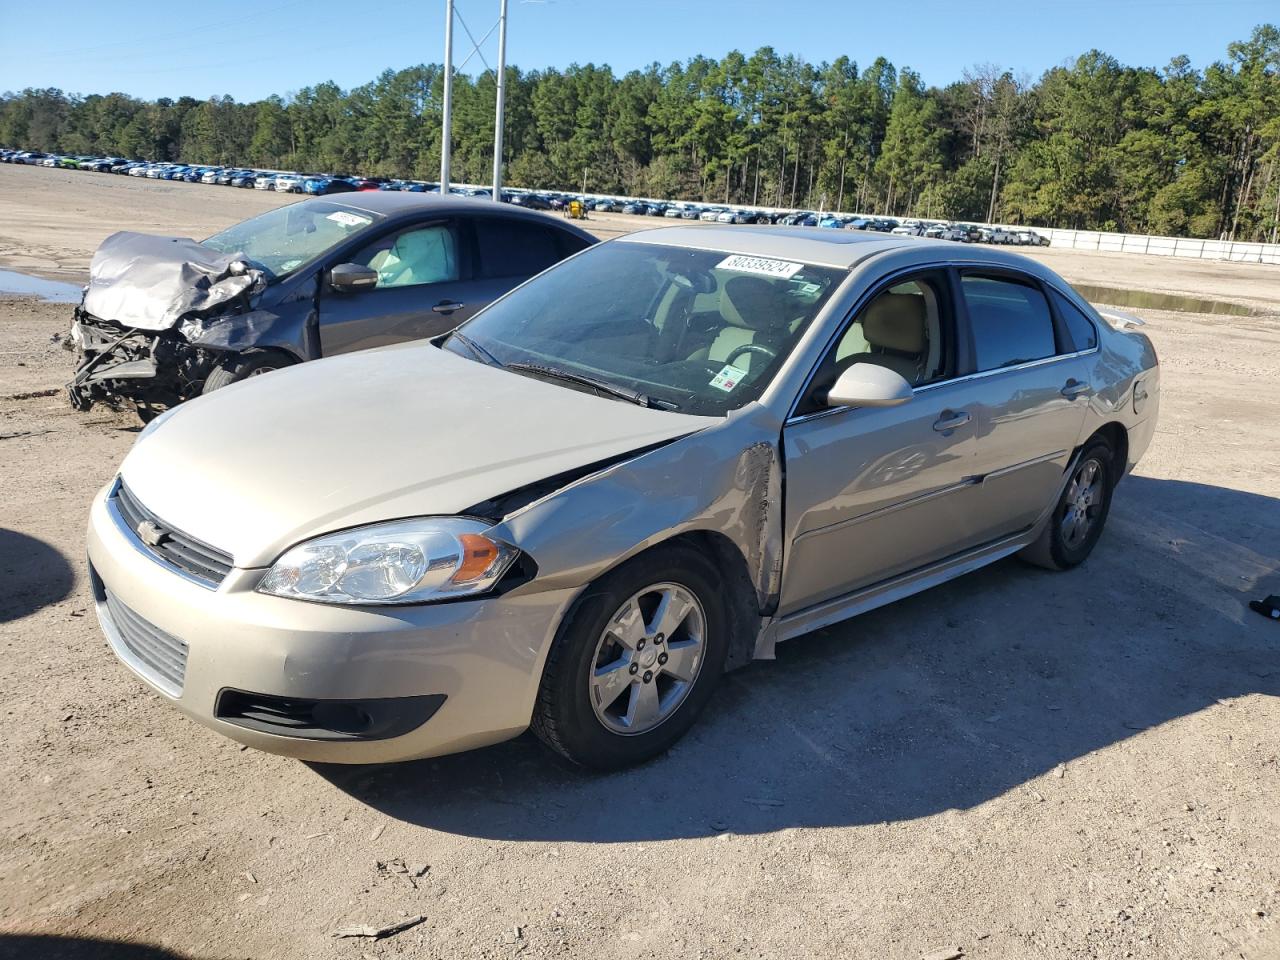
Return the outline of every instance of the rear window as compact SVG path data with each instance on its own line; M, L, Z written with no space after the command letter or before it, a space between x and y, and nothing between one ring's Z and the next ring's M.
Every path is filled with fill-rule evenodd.
M961 277L961 285L971 327L977 371L992 370L1050 357L1056 353L1054 326L1048 303L1043 293L1035 286L1009 279L968 274Z

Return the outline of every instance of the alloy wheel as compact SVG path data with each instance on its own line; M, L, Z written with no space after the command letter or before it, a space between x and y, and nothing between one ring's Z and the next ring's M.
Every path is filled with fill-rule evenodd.
M588 696L598 720L613 733L631 736L650 732L675 713L693 688L704 660L707 623L704 608L692 591L676 583L662 582L638 590L614 612L597 643L588 680Z
M1062 540L1068 548L1073 549L1079 546L1088 536L1102 508L1103 498L1102 484L1104 475L1101 463L1095 458L1089 458L1079 465L1068 486L1065 496L1066 507L1061 523Z

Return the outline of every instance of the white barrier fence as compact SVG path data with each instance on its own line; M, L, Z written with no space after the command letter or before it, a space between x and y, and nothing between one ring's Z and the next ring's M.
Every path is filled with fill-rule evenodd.
M1133 253L1160 256L1280 265L1280 244L1180 238L1112 233L1093 231L1037 228L1038 232L1050 239L1052 247L1108 252Z

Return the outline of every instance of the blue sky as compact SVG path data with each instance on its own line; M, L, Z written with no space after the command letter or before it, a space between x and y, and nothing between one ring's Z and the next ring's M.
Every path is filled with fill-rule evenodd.
M958 78L966 65L992 63L1034 76L1095 46L1133 65L1162 66L1175 54L1186 53L1199 68L1223 57L1229 41L1246 38L1255 24L1280 19L1276 0L754 0L510 0L508 61L525 69L590 62L611 64L617 72L701 54L720 56L734 47L748 53L766 44L816 63L844 54L865 65L879 55L918 71L927 83L942 85ZM0 0L0 91L47 85L82 93L121 91L142 97L231 95L243 100L292 91L330 78L345 88L368 81L383 70L442 59L444 0L267 0L129 4L96 0ZM456 0L458 9L477 39L495 22L499 0ZM465 32L455 29L459 61L466 50ZM496 41L491 38L483 53L493 64Z

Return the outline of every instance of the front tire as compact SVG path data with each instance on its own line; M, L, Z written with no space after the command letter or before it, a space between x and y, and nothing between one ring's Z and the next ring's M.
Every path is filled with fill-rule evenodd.
M1047 523L1037 540L1020 552L1019 556L1031 564L1058 571L1070 569L1082 563L1089 555L1103 532L1117 478L1114 454L1109 444L1100 438L1094 438L1085 446Z
M217 367L209 374L203 385L201 393L205 395L236 382L284 368L292 364L279 354L262 352L234 356Z
M684 544L657 548L630 561L590 585L561 626L548 657L532 721L532 729L543 742L573 762L596 770L611 770L641 763L665 751L687 732L710 697L722 673L727 650L727 621L721 597L723 583L715 567L702 553Z

